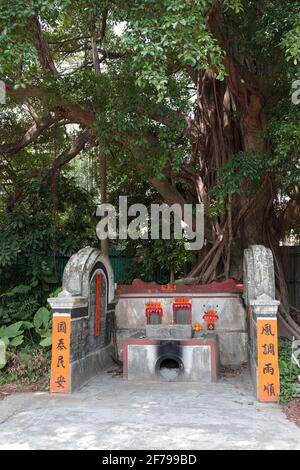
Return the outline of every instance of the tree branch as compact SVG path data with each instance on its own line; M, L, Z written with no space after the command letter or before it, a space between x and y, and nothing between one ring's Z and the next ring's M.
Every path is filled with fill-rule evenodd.
M29 98L37 98L48 106L50 101L54 103L52 108L50 108L50 111L55 109L59 110L60 114L64 117L68 119L72 122L80 124L84 127L90 127L94 126L96 119L95 113L92 111L88 111L82 108L78 105L74 105L65 101L60 97L41 88L34 86L26 86L25 88L15 89L13 84L8 83L6 86L7 95L24 99Z
M58 121L57 117L50 114L45 115L31 126L20 140L13 143L0 145L0 154L8 156L12 155L16 153L24 148L33 142L35 142L45 129L49 128Z
M85 147L88 143L95 144L95 135L94 131L90 129L86 129L80 134L70 147L57 156L50 166L46 168L46 171L53 172L58 170L68 163L78 155Z
M59 74L55 65L49 48L48 41L42 30L42 28L38 17L34 16L32 20L33 28L35 39L35 46L38 52L40 62L44 69L59 77Z

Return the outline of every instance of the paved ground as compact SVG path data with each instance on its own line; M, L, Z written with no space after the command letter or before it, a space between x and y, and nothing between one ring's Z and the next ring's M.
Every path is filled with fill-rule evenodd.
M277 405L258 404L254 400L247 374L237 378L222 379L219 383L208 385L173 383L148 384L124 382L119 378L112 378L109 374L100 376L79 392L71 396L51 396L46 393L21 394L8 397L0 402L0 449L94 449L115 450L150 449L154 450L167 449L293 449L300 450L300 429L288 421Z

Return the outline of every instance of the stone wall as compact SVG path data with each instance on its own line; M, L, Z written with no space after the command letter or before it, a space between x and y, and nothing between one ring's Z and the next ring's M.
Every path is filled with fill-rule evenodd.
M63 316L70 324L70 339L69 364L65 365L64 375L69 373L69 378L63 376L68 385L67 389L58 390L52 379L52 391L72 392L83 385L98 372L111 362L111 356L112 346L111 342L112 334L112 319L115 307L114 302L114 278L112 269L108 258L103 256L99 250L90 247L86 247L73 256L66 267L63 280L63 291L56 299L49 299L52 309L54 318ZM53 343L53 355L56 359L56 364L52 360L52 378L58 375L57 354Z
M216 329L219 345L221 365L226 366L238 367L248 362L248 339L246 314L242 298L242 287L231 280L223 283L214 283L208 286L190 286L178 285L175 292L162 291L162 287L154 283L144 283L137 280L130 286L120 286L117 291L118 299L116 311L118 346L122 358L122 341L135 334L144 334L146 324L145 305L149 302L161 302L163 309L162 324L168 324L173 322L173 304L175 299L185 297L190 299L192 306L192 325L199 323L204 330L206 330L206 324L203 318L205 311L212 308L218 312L219 319L216 324Z

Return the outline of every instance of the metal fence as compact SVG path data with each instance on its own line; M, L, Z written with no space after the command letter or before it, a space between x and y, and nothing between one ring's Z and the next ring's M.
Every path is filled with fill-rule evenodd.
M19 257L17 261L17 268L15 274L15 285L23 283L23 274L24 270L29 268L33 271L39 267L43 263L51 270L53 275L58 280L53 285L53 289L61 286L64 270L70 257L63 256L59 256L55 258L53 256L37 255L28 259ZM285 271L288 282L289 296L290 304L300 310L300 246L287 247L285 246L281 248L284 250ZM115 277L115 282L119 284L122 283L130 283L136 277L141 277L141 268L138 258L128 255L125 251L111 250L109 255ZM161 284L169 282L169 273L163 270L159 270L149 274L149 280L153 280ZM0 292L3 283L0 278Z
M289 294L290 304L294 306L295 308L300 309L300 246L294 246L292 247L288 247L287 252L287 260L288 282Z
M289 297L291 305L300 310L300 246L295 246L291 247L282 247L285 251L286 267L286 273L288 281ZM139 264L137 258L129 255L124 251L112 250L110 252L110 259L113 269L116 283L128 283L132 281L135 276L135 273L139 271ZM152 273L149 280L153 280L159 283L164 283L168 282L169 273L163 270L159 270ZM56 260L56 264L57 274L60 280L62 280L64 270L69 258L65 257L58 257Z
M70 258L65 256L58 256L56 257L37 254L28 258L18 256L15 274L15 284L21 284L23 282L23 272L29 269L33 272L40 269L43 264L47 269L51 271L51 274L56 281L52 282L53 286L53 290L61 286L64 270ZM111 250L109 255L114 273L116 283L130 283L136 277L140 277L141 273L141 267L138 258L128 255L125 251ZM166 283L169 279L169 273L163 270L157 270L157 271L149 274L149 280L154 280L159 283ZM1 290L1 278L0 280L0 292Z
M115 278L115 282L119 284L124 283L130 283L137 277L141 277L141 266L137 257L131 256L125 252L114 250L110 250L109 256L110 260L114 273ZM159 269L149 274L148 273L149 279L145 280L154 281L162 284L168 282L170 277L170 273L165 270Z

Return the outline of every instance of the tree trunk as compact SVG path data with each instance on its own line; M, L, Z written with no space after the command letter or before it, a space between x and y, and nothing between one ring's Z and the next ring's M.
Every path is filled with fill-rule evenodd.
M267 136L267 120L264 110L264 101L259 92L253 92L241 78L237 67L230 65L228 78L222 83L217 81L212 72L200 72L197 82L198 90L198 107L196 114L193 134L198 136L193 140L194 155L193 160L200 165L196 180L199 188L200 179L202 199L204 194L208 207L210 203L209 190L219 183L215 174L239 152L259 153L263 156L269 148ZM249 196L242 187L238 195L228 196L226 212L214 220L206 219L206 224L211 230L210 241L201 255L198 263L190 273L199 282L210 282L215 279L234 277L242 281L242 256L244 249L253 244L263 244L271 249L274 257L277 291L282 303L282 308L287 316L289 310L287 285L284 273L280 244L283 234L278 219L278 209L275 205L277 191L270 177L266 176L257 192ZM238 246L240 254L239 260L232 258L232 248ZM195 189L195 194L199 194L198 188ZM197 129L201 129L201 133L197 133ZM236 120L235 115L241 117Z
M269 148L267 136L267 120L264 110L264 100L258 91L254 91L242 80L238 67L227 58L227 69L229 74L225 81L221 82L217 80L214 73L209 71L201 71L198 76L192 75L198 90L198 101L194 119L189 133L193 150L191 162L182 169L182 173L177 176L178 180L189 180L193 200L205 203L208 209L211 203L210 190L218 184L218 172L237 154L241 152L259 153L263 156ZM198 260L188 277L199 283L207 283L232 277L242 282L242 259L244 250L253 244L262 244L271 248L274 257L277 288L284 310L288 312L288 301L287 288L279 246L282 235L278 222L278 211L275 206L276 196L276 189L270 177L266 176L255 194L249 195L242 187L239 194L229 195L224 213L213 219L206 216L205 227L206 245L199 255ZM150 181L168 204L176 203L193 202L179 193L169 182L165 181L160 183L156 180Z

